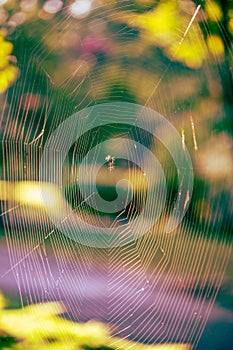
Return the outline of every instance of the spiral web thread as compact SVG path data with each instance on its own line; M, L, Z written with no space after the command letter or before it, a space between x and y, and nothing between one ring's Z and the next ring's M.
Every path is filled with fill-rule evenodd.
M202 227L193 223L194 219L191 213L171 234L165 234L164 229L175 197L168 193L165 208L152 229L143 236L124 244L124 238L128 236L126 231L120 246L108 246L103 249L81 244L61 233L51 222L44 207L29 206L13 198L9 201L2 202L1 215L4 226L11 264L11 268L0 277L3 280L7 274L13 273L20 293L22 305L50 300L62 300L67 310L68 317L83 320L95 318L108 322L112 329L112 334L149 343L188 343L196 347L206 324L222 281L231 251L228 233L230 222L225 223L220 219L221 199L217 199L214 212ZM24 61L24 55L28 48L22 47L20 52L21 76L2 101L1 119L2 161L3 165L2 180L10 181L6 190L9 194L18 181L39 181L39 167L45 143L59 125L71 115L84 108L109 101L103 79L99 79L106 73L100 69L87 74L77 83L75 76L82 67L78 66L71 76L67 76L60 86L62 93L58 93L53 79L43 67L47 53L38 47L34 47L29 62ZM80 198L75 186L69 192L67 188L77 182L78 174L78 165L89 150L103 141L123 136L128 140L133 135L136 141L143 144L155 153L155 140L149 134L133 128L119 129L117 115L115 115L110 126L104 131L100 128L85 134L71 148L64 164L59 163L59 151L62 154L68 135L57 148L59 169L63 168L63 173L58 173L64 186L63 194L77 215L93 227L93 231L98 234L99 227L110 227L114 232L122 223L133 221L138 214L133 203L113 217L97 215L93 208L87 206L86 199ZM103 172L105 180L121 174L117 172L123 167L124 171L134 184L133 190L137 193L137 202L143 207L145 200L153 201L146 189L147 184L143 171L136 166L137 148L131 157L131 162L115 159L114 168L110 173L105 157L109 153L98 150L85 164L89 175L93 172L97 164L96 160L99 152L103 152ZM169 74L176 72L176 66L171 58L168 64L158 68L157 80L152 83L153 88L143 102L144 106L152 108L167 117L176 113L168 99L173 95L167 87ZM194 9L192 16L187 14L187 21L183 28L177 28L180 46L184 43L190 29L196 24L196 16L201 14L201 4ZM170 188L177 188L173 161L162 145L156 145L162 159L168 159L166 176L170 182ZM61 19L53 30L66 27L66 31L72 30L73 21L69 15ZM36 87L39 98L33 102L22 98L27 92L33 92ZM106 21L114 15L108 7L102 5L101 12ZM127 79L127 67L121 66L119 73L123 79ZM192 142L193 124L188 119L188 133ZM127 96L119 92L113 99L120 101L122 97L127 103ZM217 183L211 183L211 193L217 193ZM45 38L49 47L53 44L48 32ZM209 78L213 79L218 75L212 67ZM203 195L211 200L212 195L208 194L206 184ZM122 58L113 56L108 66ZM121 1L119 8L127 7L127 2ZM125 49L132 44L128 37L128 42L124 43ZM205 45L204 40L199 38L201 45ZM176 127L181 134L179 121ZM190 142L191 147L195 148L195 143ZM209 69L208 62L203 69ZM99 205L92 197L93 204ZM221 240L217 237L221 231ZM204 235L208 231L208 238ZM99 14L96 19L98 24Z

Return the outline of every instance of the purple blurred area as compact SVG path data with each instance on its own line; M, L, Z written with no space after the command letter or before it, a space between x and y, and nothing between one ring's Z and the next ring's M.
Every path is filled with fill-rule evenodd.
M153 287L148 279L143 286L143 279L138 278L138 274L131 272L130 278L123 279L124 273L119 272L119 277L115 273L114 278L109 277L109 273L103 264L90 264L87 268L81 261L75 266L73 261L67 256L60 265L50 248L46 250L42 249L29 255L22 261L23 256L22 251L15 252L20 263L12 270L6 244L2 238L0 248L0 288L13 303L20 307L21 303L26 305L33 302L61 301L67 311L64 316L77 321L86 321L94 319L109 323L112 327L113 334L121 337L126 336L134 340L152 343L157 342L188 342L190 338L190 328L198 338L200 330L200 322L205 321L203 325L204 331L196 348L200 350L209 349L217 350L224 349L232 349L233 315L232 293L233 283L232 279L224 279L215 303L211 306L208 301L198 296L197 287L194 295L192 292L174 288L176 283L164 272ZM227 298L232 301L227 303ZM176 324L181 325L178 329Z

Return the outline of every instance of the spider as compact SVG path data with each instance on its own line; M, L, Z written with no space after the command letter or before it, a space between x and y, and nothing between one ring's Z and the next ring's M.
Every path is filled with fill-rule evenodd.
M114 164L115 158L113 156L109 155L108 154L105 158L105 160L109 163L109 167L110 173L114 168Z

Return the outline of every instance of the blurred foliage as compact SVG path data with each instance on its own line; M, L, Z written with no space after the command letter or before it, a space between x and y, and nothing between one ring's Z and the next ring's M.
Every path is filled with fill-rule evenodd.
M75 323L59 316L65 312L61 304L57 302L53 302L41 304L36 304L28 306L23 309L4 309L6 302L0 293L0 349L31 350L61 350L65 349L102 350L111 350L115 349L124 350L130 349L135 350L187 350L191 348L187 345L183 344L147 345L137 343L118 338L112 338L107 327L104 324L95 322L81 323Z
M130 16L127 19L128 24L139 27L141 30L142 40L158 47L161 47L168 58L182 63L191 68L197 68L201 67L203 62L208 56L208 51L202 41L202 36L199 30L198 23L195 22L190 28L186 37L186 29L188 26L188 19L187 14L181 12L177 1L163 1L152 11L140 15ZM179 31L184 32L183 36L180 36ZM193 14L195 13L195 9L193 6ZM185 42L181 41L185 38Z
M13 65L14 57L10 56L13 50L13 44L5 39L6 34L6 30L1 29L3 30L0 30L0 94L5 92L12 83L16 80L18 73L18 68Z
M216 0L195 3L187 0L183 1L163 0L159 1L149 0L126 0L123 4L116 1L102 0L103 6L110 8L114 15L107 18L103 14L103 21L107 20L109 24L107 35L109 39L94 36L95 48L91 42L82 37L87 30L88 20L92 19L89 15L93 13L99 18L101 8L96 1L86 0L65 1L57 0L38 1L34 0L1 0L0 5L0 25L13 43L20 42L20 35L29 41L32 47L32 39L40 43L50 51L51 49L60 55L64 50L72 47L73 57L75 49L74 44L77 39L84 40L82 47L87 46L85 54L94 54L97 60L104 61L105 57L113 43L111 37L118 29L118 39L122 36L121 46L129 45L128 39L135 39L138 49L138 55L143 55L151 47L161 48L164 55L170 60L179 62L185 66L194 69L200 68L206 60L210 60L213 54L218 57L221 62L224 57L225 41L230 41L233 33L233 14L229 1L223 2ZM1 49L0 54L0 93L4 93L16 78L18 69L8 62L12 50L12 45L3 39L0 32ZM83 65L83 74L81 68L79 74L84 75L93 69L93 62L80 52L80 61ZM60 79L66 71L58 58L53 55L48 60L46 66L49 70L54 68L55 60L60 70ZM61 22L69 14L74 29L73 33L68 33ZM74 67L74 60L70 59L65 66L72 71ZM52 33L45 36L46 32L58 24L60 28L54 28ZM122 50L116 42L114 52ZM187 32L186 30L195 13L195 18ZM20 50L17 46L16 56L19 60ZM208 30L205 28L208 23ZM75 35L76 30L79 34Z

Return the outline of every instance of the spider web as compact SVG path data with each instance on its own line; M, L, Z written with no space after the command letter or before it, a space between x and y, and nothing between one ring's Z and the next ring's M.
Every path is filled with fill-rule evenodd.
M132 32L127 26L117 26L117 22L123 12L130 8L130 1L121 1L114 7L100 3L88 17L89 28L85 19L74 20L69 13L61 17L43 36L43 41L56 52L57 45L52 34L56 33L61 43L69 33L80 31L76 45L84 50L83 59L77 61L60 82L51 66L53 50L49 51L40 45L29 46L22 41L18 50L18 64L21 74L17 81L2 99L1 115L2 167L2 181L8 181L7 194L14 192L11 199L1 203L1 215L5 232L11 267L0 278L13 273L23 305L54 300L62 301L67 311L67 317L79 321L97 319L109 324L113 335L147 343L187 343L196 348L203 332L220 287L231 252L230 218L223 220L229 211L229 202L223 201L223 193L229 190L229 173L224 173L224 180L217 181L202 163L209 164L210 153L205 156L206 139L210 139L212 146L219 139L213 131L214 121L205 116L205 109L196 109L196 97L192 95L192 85L197 84L201 89L214 83L221 85L218 57L213 55L211 62L205 62L199 70L186 69L177 64L175 57L187 39L197 40L190 32L193 26L198 26L197 18L202 18L207 33L209 24L203 19L202 4L192 5L191 10L186 13L181 27L177 27L178 46L172 57L161 62L158 51L154 52L154 74L148 74L146 82L135 76L128 76L131 69L128 53L135 44ZM35 205L29 200L37 195L35 184L40 184L40 165L46 143L60 124L76 113L110 101L118 101L128 103L140 103L144 109L148 107L164 116L180 133L182 146L188 148L194 168L194 192L189 210L181 223L170 234L164 231L178 195L178 175L173 158L164 145L150 133L133 125L128 120L121 124L115 109L108 124L91 128L85 132L85 118L81 116L77 126L81 135L70 147L62 163L59 157L64 154L72 130L68 129L53 151L58 170L54 177L59 177L60 188L55 189L55 197L62 195L77 217L85 223L82 232L86 245L62 233L50 219L43 205ZM127 240L128 230L123 231L120 246L107 243L105 247L93 246L88 230L92 227L92 233L97 235L102 227L113 233L140 217L146 202L151 205L156 200L159 208L163 195L165 201L158 219L145 235ZM147 160L146 151L139 151L139 144L150 150L158 160L165 173L167 192L156 192L153 197L148 189L147 175L154 172L153 161L148 161L146 174L144 162L137 164L137 159ZM119 52L111 52L111 42L99 41L101 54L95 58L99 63L90 70L85 68L85 59L92 65L93 57L88 50L93 43L93 31L100 31L103 25L116 25L110 39L121 42ZM98 211L99 203L93 195L91 176L97 170L97 188L104 199L109 202L109 209ZM135 89L143 89L140 101L136 101L125 87L129 79ZM79 171L84 167L84 186L89 192L90 200L80 192ZM119 195L124 197L122 209L112 210L111 203ZM231 140L225 131L219 141L224 143L221 152L225 152ZM67 53L58 63L58 67L71 64ZM19 200L17 194L25 195L29 191L28 204ZM111 172L106 158L108 154L115 158ZM91 34L89 41L81 40L84 30L89 30ZM109 92L108 88L116 79L116 75L121 83ZM177 99L186 94L190 100L189 106ZM198 42L201 47L207 45L200 32ZM201 187L196 188L197 174L201 175ZM184 85L177 84L177 92L174 87L181 76ZM63 211L58 200L54 210ZM222 115L225 106L223 101L219 108ZM129 140L133 140L134 150L129 147ZM48 186L48 198L54 196ZM144 123L149 125L150 121L146 116ZM119 183L122 178L128 181ZM182 11L182 2L178 2ZM135 47L135 51L144 49ZM205 105L204 94L202 104Z

